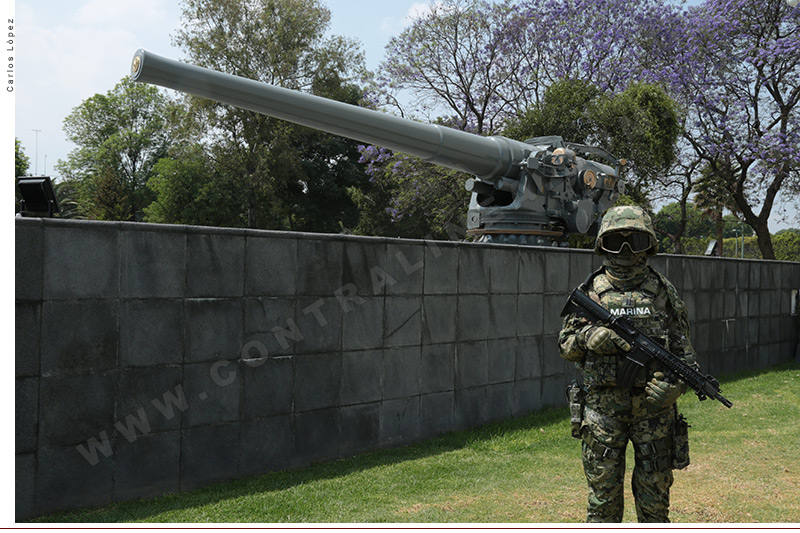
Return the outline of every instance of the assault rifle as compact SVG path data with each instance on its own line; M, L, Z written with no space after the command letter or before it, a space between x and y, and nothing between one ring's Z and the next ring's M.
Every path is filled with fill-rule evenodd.
M718 400L728 408L732 407L732 402L722 396L718 380L709 374L704 376L684 361L664 348L654 340L635 327L631 321L622 315L614 315L590 298L584 291L586 282L571 293L561 313L562 317L573 313L587 318L594 322L601 323L615 332L633 347L621 369L617 379L618 385L628 388L632 386L637 375L650 359L655 359L694 390L701 401L711 397Z

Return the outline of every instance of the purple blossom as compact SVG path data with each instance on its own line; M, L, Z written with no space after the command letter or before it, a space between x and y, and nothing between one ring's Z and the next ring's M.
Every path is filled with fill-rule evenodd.
M389 43L374 88L385 96L372 101L390 102L395 91L408 91L415 96L411 112L419 116L437 115L439 123L480 134L496 134L508 120L539 104L546 88L564 78L587 81L607 92L621 92L633 81L647 81L665 86L686 113L686 147L706 162L729 161L738 174L740 197L751 203L739 206L750 223L759 217L766 219L776 192L788 178L799 188L800 146L798 107L800 95L800 8L791 8L782 0L706 0L703 4L684 9L667 0L443 0ZM432 193L437 183L419 178L420 166L401 155L364 147L362 156L372 177L392 182L398 216L416 209L414 203ZM773 192L766 192L765 180L772 180Z

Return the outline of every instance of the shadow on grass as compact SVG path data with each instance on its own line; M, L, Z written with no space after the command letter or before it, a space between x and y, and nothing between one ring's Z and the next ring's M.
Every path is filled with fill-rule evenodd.
M454 432L402 447L378 450L338 460L216 483L203 488L187 492L166 494L160 497L113 503L108 506L55 513L34 518L29 522L118 522L145 521L154 516L172 511L179 511L208 505L253 494L275 492L314 482L338 478L366 470L425 458L483 444L499 437L534 428L542 429L562 422L569 416L567 408L548 409L518 418L492 423L466 431Z
M726 374L720 377L720 381L724 383L733 383L745 379L756 378L776 372L790 370L800 370L800 361L790 361L778 365L756 370L744 370Z
M379 450L335 461L223 482L189 492L169 494L157 498L114 503L106 507L65 512L34 518L31 522L123 522L147 520L159 514L205 506L219 502L255 494L281 491L312 482L334 479L370 469L412 461L471 447L480 448L494 439L533 429L542 429L564 423L569 415L567 408L554 409L550 408L518 418L489 424L466 431L450 433L403 447ZM766 369L738 372L718 377L722 383L729 385L741 380L755 378L777 371L800 369L800 362L790 362ZM565 430L563 438L569 438Z

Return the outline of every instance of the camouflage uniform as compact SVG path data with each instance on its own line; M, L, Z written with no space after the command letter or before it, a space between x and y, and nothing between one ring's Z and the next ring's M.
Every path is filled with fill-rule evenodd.
M587 340L596 326L580 316L566 315L558 340L561 357L576 363L584 381L585 402L579 435L582 441L583 464L589 487L587 522L621 522L623 514L623 490L627 441L632 441L635 458L632 486L638 520L642 522L668 522L669 491L673 481L673 427L678 413L674 405L660 406L649 403L645 386L655 373L665 371L652 360L640 374L630 390L616 385L617 372L624 361L627 343L618 336L599 353L587 347ZM690 342L687 312L673 285L665 278L647 265L647 256L656 254L655 236L649 216L638 207L617 207L609 210L603 219L595 250L605 256L604 267L595 275L588 291L589 296L613 313L626 315L640 329L690 364L696 366L694 352ZM617 231L645 233L651 237L650 248L644 252L632 253L630 245L621 247L619 253L604 252L599 245L601 237ZM685 385L679 384L674 397L685 391Z

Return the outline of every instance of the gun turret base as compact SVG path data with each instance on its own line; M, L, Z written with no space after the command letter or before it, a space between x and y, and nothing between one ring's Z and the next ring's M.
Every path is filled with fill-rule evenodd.
M480 235L476 242L486 242L502 244L509 244L535 246L558 246L556 240L564 236L563 232L551 230L518 230L514 231L504 230L468 230L467 234Z

